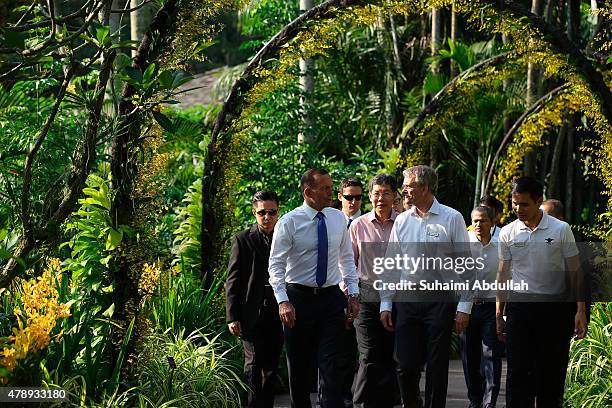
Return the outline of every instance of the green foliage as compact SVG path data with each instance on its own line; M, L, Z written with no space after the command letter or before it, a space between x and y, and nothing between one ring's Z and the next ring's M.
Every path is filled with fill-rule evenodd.
M219 302L223 289L224 278L217 276L209 292L203 293L200 280L187 271L178 271L178 264L173 270L179 273L160 276L160 283L157 290L157 295L151 301L151 318L157 331L176 333L183 332L189 335L199 330L207 332L214 332L223 326L222 322L223 316Z
M564 407L589 408L607 407L612 406L612 303L595 303L592 308L587 338L572 342L570 350L570 358L567 377L568 381L565 397L566 402Z
M217 336L210 338L197 331L186 336L184 331L180 330L173 333L168 332L151 337L148 341L139 370L139 390L151 400L159 404L169 401L180 401L180 406L185 407L221 408L230 407L240 407L240 395L246 388L236 373L239 369L226 357L228 352ZM168 357L172 357L176 365L175 369L171 368L168 362Z
M173 242L172 251L175 258L173 262L180 262L181 268L192 273L199 269L201 264L200 253L200 238L202 217L201 194L201 189L202 183L201 179L197 179L188 189L182 201L180 206L175 209L177 227L173 232L175 237Z
M113 288L113 278L108 266L110 258L120 245L120 237L124 234L132 234L131 230L125 226L112 227L110 216L110 197L109 180L92 173L87 180L87 186L84 190L85 197L79 200L81 206L66 224L66 234L73 237L64 243L70 250L70 256L64 260L64 265L72 281L69 287L64 285L60 293L72 303L71 317L65 318L62 325L63 335L60 343L51 345L45 358L41 365L44 369L44 381L48 384L62 385L78 376L85 384L87 397L94 400L115 387L118 381L117 374L123 363L117 364L113 375L109 352L111 345L111 320L114 310L111 295Z
M354 146L353 155L344 161L328 156L314 144L296 143L301 123L298 112L297 95L292 93L293 87L282 92L273 93L259 103L259 110L251 116L252 130L250 137L251 147L242 169L242 180L236 188L236 208L235 217L239 220L239 224L243 229L254 222L251 210L251 197L258 190L275 190L279 195L282 211L288 211L302 204L303 200L299 184L300 176L308 169L314 167L323 167L329 171L336 185L345 177L354 176L366 181L377 172L377 158L373 150Z
M241 33L249 37L249 39L241 44L241 48L249 50L257 50L274 35L287 24L300 14L299 3L294 1L278 0L249 0L246 6L239 12L239 21Z

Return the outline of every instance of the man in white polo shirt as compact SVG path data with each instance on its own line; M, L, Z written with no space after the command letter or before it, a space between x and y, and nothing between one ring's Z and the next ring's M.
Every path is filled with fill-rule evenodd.
M501 229L499 241L500 257L499 283L507 282L511 278L514 284L524 281L529 290L498 291L496 310L497 333L499 338L506 341L509 373L507 400L507 408L524 408L533 407L535 402L538 407L562 407L570 341L573 333L577 338L584 338L587 325L584 301L564 302L569 291L574 294L576 287L566 288L566 269L572 282L581 282L578 276L580 268L579 254L569 225L546 214L539 208L543 200L543 185L533 178L523 177L512 184L512 207L518 219ZM507 321L502 318L506 307Z

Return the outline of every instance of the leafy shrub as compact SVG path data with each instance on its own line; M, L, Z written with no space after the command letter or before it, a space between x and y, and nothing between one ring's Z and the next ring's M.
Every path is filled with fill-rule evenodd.
M180 401L180 406L205 408L240 407L240 393L245 390L245 386L236 373L239 369L226 358L228 351L222 351L226 346L220 343L219 336L210 338L197 331L186 337L184 331L180 330L174 334L168 332L150 338L145 349L139 377L139 390L158 405L168 401ZM171 368L169 361L171 356L177 368Z
M162 274L157 296L151 300L151 318L157 331L177 333L182 332L189 335L200 330L208 332L214 331L223 326L221 320L223 316L222 296L219 295L223 288L223 279L217 277L208 293L202 292L200 280L186 271L182 271L177 274ZM178 265L174 267L173 272L178 270Z
M181 269L191 272L198 270L201 264L200 255L200 237L202 216L201 193L202 179L197 179L188 189L179 207L175 210L176 217L175 222L179 225L173 232L175 237L173 242L172 251L175 258L174 263L180 262Z
M566 402L565 406L569 407L584 408L607 407L612 406L612 303L595 303L592 309L588 333L585 339L572 342L570 350L570 359L568 369L568 385L565 395Z

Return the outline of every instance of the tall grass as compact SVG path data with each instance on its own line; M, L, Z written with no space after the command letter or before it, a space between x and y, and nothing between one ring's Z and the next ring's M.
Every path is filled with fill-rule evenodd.
M239 369L232 360L227 358L228 353L227 346L220 341L219 335L210 338L197 331L185 336L184 330L174 333L168 332L152 336L143 353L139 379L139 390L151 400L159 404L176 400L183 407L220 408L240 406L240 395L246 388L237 373ZM168 357L172 357L176 368L171 367Z
M568 369L568 385L565 396L565 406L573 408L603 408L612 406L612 303L595 303L592 309L588 334L585 339L572 342L570 350L570 359Z
M201 289L201 281L189 272L183 271L176 276L161 274L157 294L151 301L151 318L157 331L162 332L170 331L174 333L182 331L188 335L199 330L209 333L214 333L223 328L223 298L220 294L223 287L223 279L218 277L214 279L213 285L207 293Z

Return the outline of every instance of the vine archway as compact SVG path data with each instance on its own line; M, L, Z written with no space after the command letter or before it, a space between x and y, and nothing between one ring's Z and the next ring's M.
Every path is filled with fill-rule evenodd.
M554 68L557 74L566 81L574 96L582 100L584 113L592 120L595 131L604 139L610 139L610 125L612 121L612 93L606 84L602 75L582 51L562 32L519 4L509 1L486 0L468 1L433 0L422 2L411 0L384 0L371 2L362 0L329 0L299 16L275 35L256 55L249 63L240 77L233 85L215 122L204 168L202 184L202 208L201 253L205 289L212 284L213 272L220 258L223 226L226 222L226 208L221 204L232 196L223 189L232 172L231 167L237 163L229 158L228 149L238 147L240 137L232 137L231 133L243 133L240 122L241 115L261 96L281 83L288 67L295 63L299 57L310 57L321 53L321 49L313 45L333 38L333 30L342 22L361 24L371 22L376 10L407 14L424 13L428 8L449 6L453 3L456 10L466 15L469 21L477 23L481 30L493 33L505 33L510 35L516 48L515 55L535 59ZM427 127L427 120L441 99L461 86L466 77L465 73L451 82L424 110L402 144L402 164L406 164L405 153L412 137L423 132ZM478 69L488 67L505 59L500 57L473 68ZM537 111L528 109L527 115ZM518 125L522 124L527 116Z

